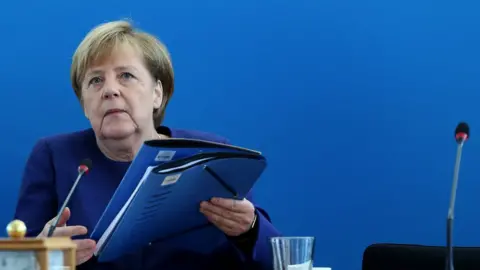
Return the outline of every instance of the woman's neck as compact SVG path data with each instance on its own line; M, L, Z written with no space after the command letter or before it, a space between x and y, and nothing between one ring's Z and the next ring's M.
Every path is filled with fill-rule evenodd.
M105 139L99 139L97 136L97 143L102 153L107 157L115 161L128 162L132 161L137 153L144 142L148 140L159 139L164 139L167 137L159 134L155 131L149 132L145 135L138 133L133 134L127 138L121 140Z

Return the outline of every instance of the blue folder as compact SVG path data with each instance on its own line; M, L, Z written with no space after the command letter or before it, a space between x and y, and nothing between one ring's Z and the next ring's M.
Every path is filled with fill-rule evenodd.
M148 167L161 164L191 156L197 153L205 153L218 151L225 152L235 152L255 154L259 155L259 152L235 146L193 139L169 139L167 140L152 140L144 143L130 166L98 222L97 223L90 237L92 239L98 241L109 225L126 202L136 187Z
M216 197L243 199L266 168L266 160L259 152L237 147L195 140L174 140L147 141L131 165L92 234L92 238L98 242L97 256L99 261L111 261L127 253L136 251L152 242L166 244L169 250L176 249L189 250L202 253L209 252L225 240L224 234L210 224L199 210L200 202Z

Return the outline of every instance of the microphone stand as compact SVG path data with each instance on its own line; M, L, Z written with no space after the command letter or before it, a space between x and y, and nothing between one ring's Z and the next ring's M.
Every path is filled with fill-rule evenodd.
M446 270L454 270L452 237L453 231L454 212L455 206L456 196L458 181L460 166L462 151L465 140L461 139L458 143L457 150L457 155L456 155L454 171L452 187L447 219L447 224L446 228L447 232L446 237L447 235L447 253L446 266Z
M85 168L79 167L79 171L76 179L68 194L61 207L52 225L51 223L48 231L47 236L47 237L51 237L53 235L54 231L57 226L62 215L65 209L71 198L71 197L75 190L79 182L82 177L86 172Z

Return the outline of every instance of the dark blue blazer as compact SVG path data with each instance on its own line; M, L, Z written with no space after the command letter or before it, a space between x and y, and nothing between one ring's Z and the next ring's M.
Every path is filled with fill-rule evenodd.
M46 222L54 217L65 199L76 177L78 164L83 158L91 158L94 168L79 184L68 205L71 211L71 217L67 225L84 225L89 231L85 238L91 233L126 171L130 163L113 161L104 156L97 146L92 128L82 131L48 137L39 140L34 147L26 164L14 218L19 219L25 222L28 230L27 236L36 236L41 232ZM169 248L158 244L153 244L133 254L126 255L114 262L104 263L97 262L95 257L78 267L79 270L97 270L146 269L179 270L183 269L208 270L220 269L224 270L245 269L272 269L272 254L268 237L280 235L278 231L274 228L266 211L256 206L258 216L256 228L250 232L248 236L241 239L225 237L224 243L220 248L208 255L177 251L168 256L155 256L160 248ZM157 131L175 138L193 138L225 143L226 139L212 134L196 131L178 130L161 127ZM247 198L254 203L251 192Z

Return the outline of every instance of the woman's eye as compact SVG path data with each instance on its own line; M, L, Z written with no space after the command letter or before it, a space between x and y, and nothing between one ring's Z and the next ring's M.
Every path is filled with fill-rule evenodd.
M100 77L95 77L91 79L90 78L89 85L101 83L101 81L102 81Z
M122 79L127 79L127 80L135 77L130 73L126 72L124 73L122 73L121 76Z

